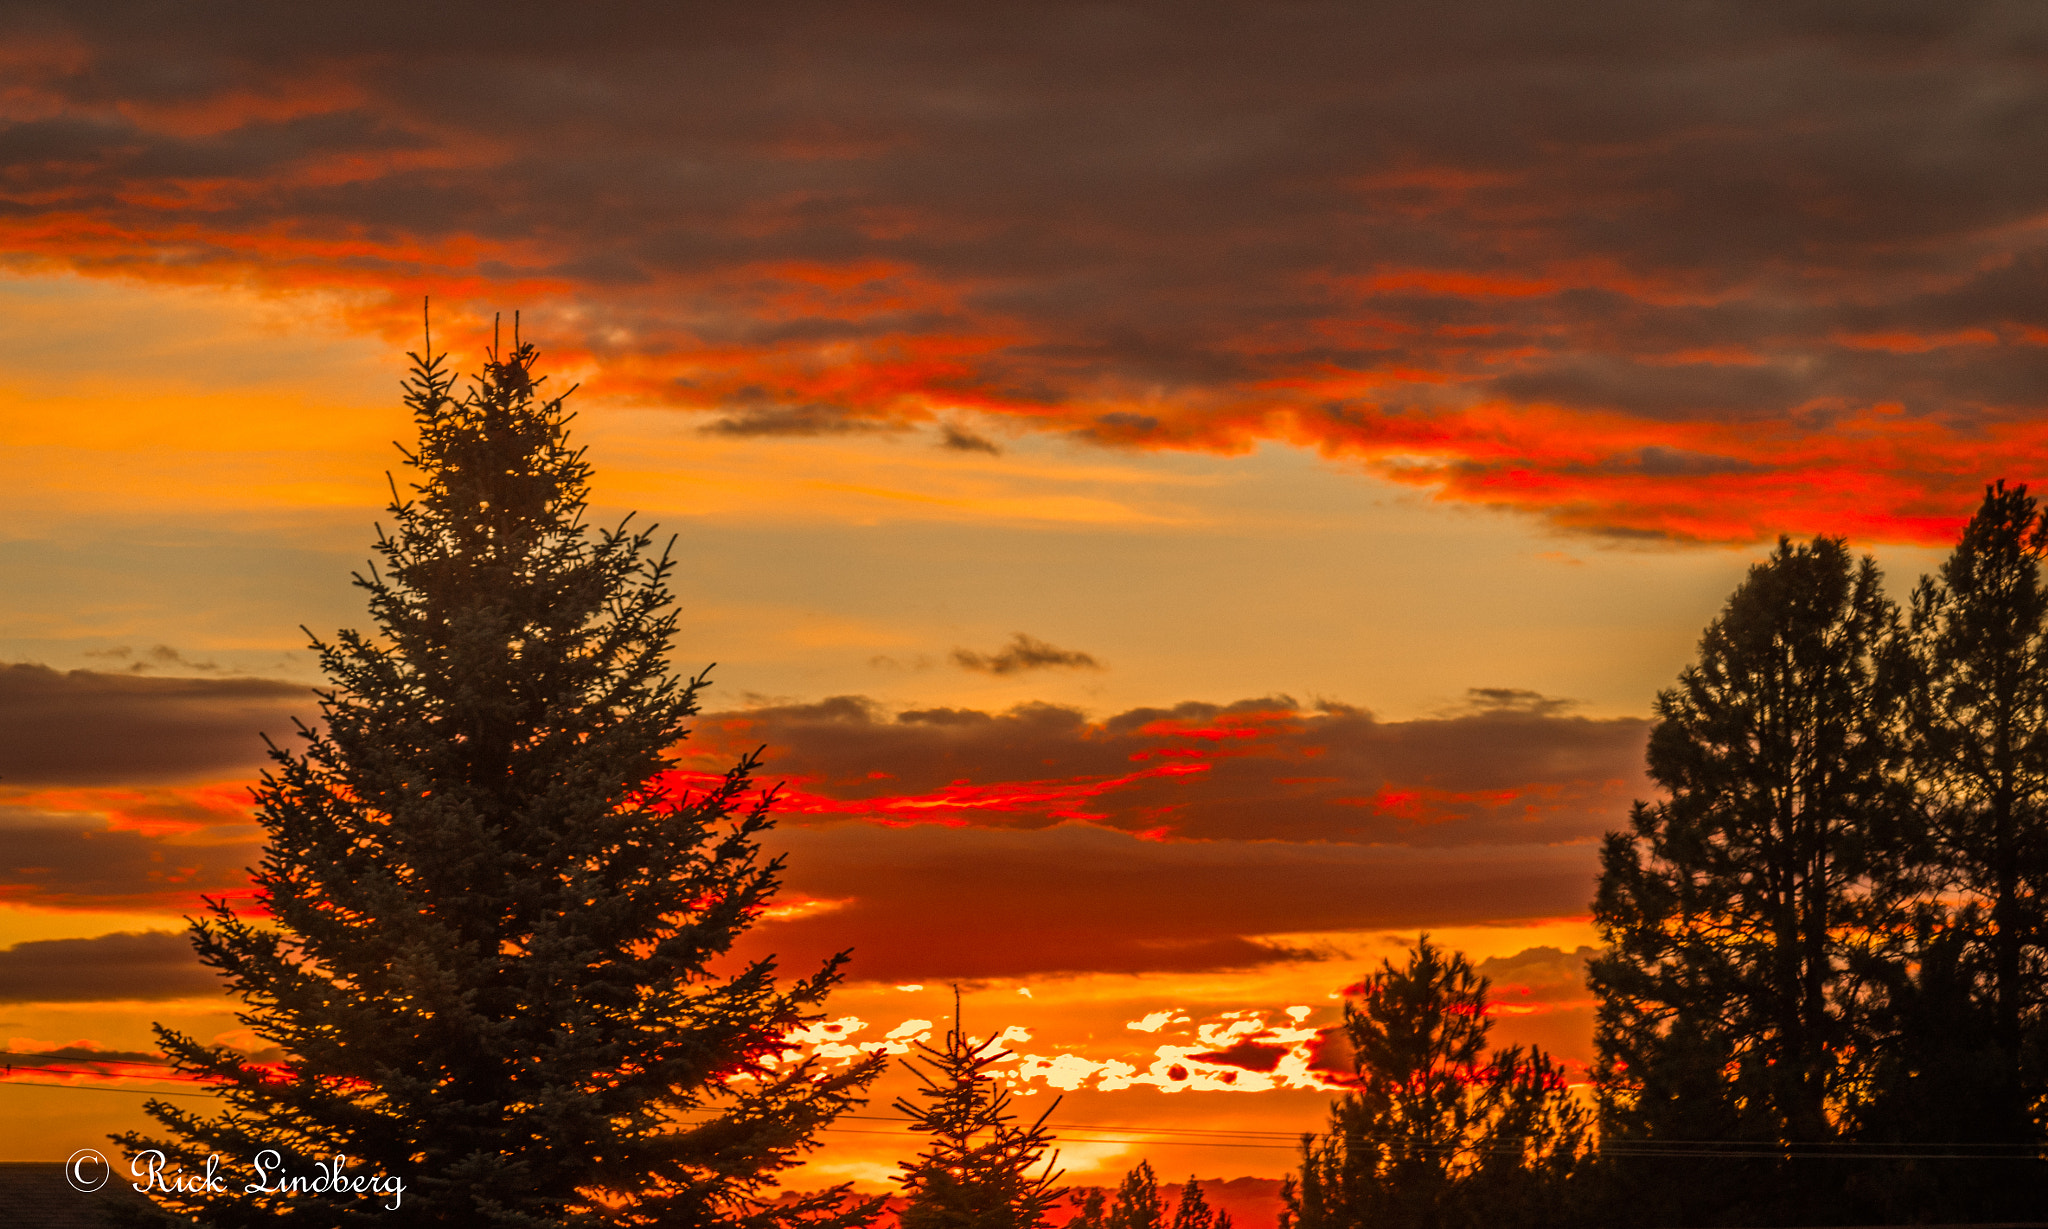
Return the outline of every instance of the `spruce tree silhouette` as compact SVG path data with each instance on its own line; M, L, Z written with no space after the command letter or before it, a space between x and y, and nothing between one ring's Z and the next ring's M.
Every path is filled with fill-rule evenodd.
M1108 1229L1165 1229L1163 1202L1159 1194L1156 1174L1148 1162L1141 1161L1126 1174L1107 1210L1105 1222Z
M1057 1099L1029 1126L1021 1126L1011 1108L1012 1097L990 1069L1007 1054L997 1036L976 1043L964 1031L956 985L954 1021L941 1048L918 1042L922 1060L906 1064L923 1082L915 1094L923 1103L898 1098L894 1106L910 1118L912 1129L934 1137L918 1158L900 1165L907 1204L900 1216L901 1229L1042 1229L1060 1196L1052 1187L1059 1174L1045 1122L1059 1103Z
M1077 1199L1072 1193L1068 1197L1075 1210L1063 1229L1106 1229L1108 1207L1106 1194L1102 1189L1090 1187L1080 1192Z
M220 1082L224 1113L189 1112L155 1100L147 1109L174 1138L120 1137L129 1150L156 1148L193 1173L213 1154L242 1176L268 1151L272 1170L311 1177L322 1164L403 1179L402 1206L350 1194L198 1192L160 1200L211 1225L551 1226L853 1224L871 1220L875 1205L834 1192L762 1207L754 1198L878 1072L872 1063L833 1073L772 1063L788 1030L815 1016L843 958L781 989L770 960L711 971L775 893L781 861L760 855L769 799L749 800L752 756L703 793L684 794L665 783L666 753L683 735L705 677L681 678L669 666L671 561L645 530L585 528L589 465L567 439L562 398L541 395L534 347L517 339L511 351L493 345L482 373L464 395L428 342L404 387L419 433L411 494L392 493L393 530L374 544L383 564L358 577L377 629L314 642L330 684L302 750L276 748L256 800L267 842L255 882L265 917L218 904L192 927L195 946L245 1003L240 1019L281 1057L266 1063L158 1027L163 1047L185 1072Z
M1147 1162L1142 1161L1126 1173L1113 1197L1102 1189L1091 1187L1069 1196L1076 1210L1062 1229L1167 1229L1155 1172ZM1228 1225L1227 1214L1222 1220Z
M1190 1175L1186 1184L1181 1189L1168 1229L1232 1229L1233 1219L1228 1212L1216 1210L1210 1206L1194 1176Z

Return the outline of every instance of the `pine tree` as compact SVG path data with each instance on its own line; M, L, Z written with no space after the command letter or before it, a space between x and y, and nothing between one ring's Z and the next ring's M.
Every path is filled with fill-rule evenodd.
M1163 1204L1159 1194L1156 1174L1148 1162L1142 1161L1127 1173L1110 1205L1106 1221L1109 1229L1165 1229Z
M1155 1172L1147 1162L1142 1161L1126 1173L1113 1197L1099 1188L1086 1188L1075 1201L1077 1211L1062 1229L1169 1229ZM1183 1217L1198 1218L1209 1215L1208 1206L1191 1179L1175 1212L1175 1224ZM1210 1229L1228 1229L1230 1217L1221 1213ZM1194 1205L1187 1201L1187 1190L1194 1191Z
M1068 1198L1074 1202L1075 1212L1062 1229L1107 1229L1107 1198L1103 1189L1090 1187L1082 1191L1077 1200L1070 1194Z
M954 1022L942 1048L920 1042L921 1064L907 1064L924 1085L915 1092L923 1104L900 1098L894 1106L910 1118L912 1129L932 1135L932 1142L915 1160L900 1165L907 1205L899 1216L902 1229L1042 1229L1060 1196L1052 1187L1059 1175L1045 1122L1058 1104L1057 1099L1029 1127L1021 1124L1011 1109L1012 1097L990 1069L1008 1055L996 1036L977 1042L963 1031L956 988Z
M396 1211L384 1196L251 1194L239 1189L163 1200L214 1225L296 1224L513 1226L857 1224L874 1212L840 1192L763 1207L753 1199L877 1073L871 1064L832 1074L777 1062L786 1032L815 1016L840 962L780 989L770 960L712 972L776 891L781 861L760 856L768 800L749 801L751 756L701 794L672 790L663 776L704 681L669 669L671 562L643 529L585 530L588 465L567 440L562 398L540 394L535 349L516 334L463 395L429 342L405 388L419 431L411 496L392 491L395 530L375 542L384 565L358 577L378 630L314 644L330 683L302 751L276 748L256 800L267 843L255 882L265 917L217 904L193 928L195 946L246 1004L239 1018L286 1057L274 1069L159 1027L163 1047L185 1072L219 1082L224 1113L193 1113L156 1101L148 1110L174 1138L121 1137L131 1151L154 1147L192 1173L212 1154L243 1176L266 1149L289 1175L346 1156L349 1174L396 1176L405 1186Z
M1912 707L1913 776L1931 813L1947 887L1982 905L1988 923L1989 995L2015 1113L2023 1111L2022 1036L2043 998L2044 892L2048 892L2048 586L2043 583L2042 560L2048 549L2048 523L2023 485L2009 490L2000 481L1987 495L1936 579L1925 579L1914 595L1911 620L1912 658L1921 675Z
M2045 1141L2032 1109L2044 1091L2039 1055L2044 972L2043 889L2048 887L2048 587L2041 576L2048 524L2024 486L2009 488L1992 485L1936 578L1923 578L1913 597L1909 630L1894 661L1908 680L1906 774L1926 821L1923 847L1915 851L1923 888L1916 942L1886 977L1881 1058L1865 1132L1875 1141L1906 1143L1933 1141L2030 1156ZM1948 1220L1965 1210L1985 1219L2033 1219L2047 1211L2035 1165L1974 1161L1893 1166L1867 1179L1896 1208Z
M1329 1133L1304 1141L1302 1169L1283 1184L1283 1229L1353 1229L1357 1226L1428 1229L1460 1225L1567 1225L1587 1142L1586 1111L1573 1099L1555 1062L1536 1049L1489 1050L1488 984L1462 954L1441 950L1424 935L1400 969L1387 960L1366 982L1360 999L1345 1002L1345 1027L1357 1062L1353 1089L1333 1106Z
M1170 1229L1232 1229L1233 1219L1228 1212L1217 1211L1209 1205L1194 1176L1192 1174L1181 1190L1170 1225Z
M1786 1214L1758 1210L1798 1190L1830 1215L1838 1211L1810 1168L1779 1185L1781 1144L1835 1141L1874 1059L1862 973L1885 962L1914 887L1901 869L1895 699L1879 659L1897 620L1872 562L1853 563L1844 542L1822 538L1805 547L1782 541L1768 561L1754 567L1702 638L1698 660L1659 699L1647 767L1669 798L1635 807L1628 832L1608 834L1594 914L1608 951L1589 970L1597 996L1604 1151L1611 1153L1707 1140L1755 1143L1757 1162L1632 1162L1621 1165L1626 1200L1651 1216L1664 1196L1696 1200L1664 1207L1661 1215L1691 1222L1716 1216ZM1722 1205L1747 1200L1749 1214Z

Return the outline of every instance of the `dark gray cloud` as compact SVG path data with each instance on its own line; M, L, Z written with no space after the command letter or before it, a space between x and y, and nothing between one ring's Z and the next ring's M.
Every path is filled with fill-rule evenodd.
M84 656L125 664L124 669L127 673L142 674L165 669L194 672L204 675L217 673L223 668L214 661L196 661L171 646L159 644L147 650L139 652L131 646L124 645L102 650L87 651Z
M1000 455L1003 449L993 441L962 426L949 422L940 424L941 437L940 442L941 447L956 451L981 452L993 455Z
M949 707L891 713L860 697L707 715L697 722L683 766L721 771L738 752L769 744L764 780L786 777L774 846L790 854L787 900L812 905L760 928L747 950L781 953L792 968L851 944L862 960L855 975L887 980L1074 972L1232 968L1337 955L1293 936L1316 932L1479 924L1581 913L1590 892L1598 835L1622 824L1629 799L1649 792L1640 770L1646 721L1579 718L1564 702L1522 689L1483 688L1445 715L1391 723L1342 704L1300 705L1284 697L1135 709L1097 720L1058 705L1028 704L997 713ZM0 806L0 899L54 907L190 910L201 896L245 893L259 835L234 798L160 786L131 785L68 803L104 816ZM237 681L61 675L29 668L15 693L170 703L240 697ZM144 965L169 948L162 938L107 939L107 951ZM69 948L27 947L14 966L34 986ZM137 996L184 983L162 970L132 977ZM303 693L255 690L265 700Z
M701 428L707 434L741 437L766 436L812 436L888 430L888 424L855 418L828 407L816 406L771 406L750 409L721 416Z
M111 828L85 817L43 814L0 805L0 901L58 908L189 911L201 907L201 897L232 895L248 891L248 869L257 864L261 853L254 829L212 829L199 836Z
M240 2L171 11L136 0L81 5L39 0L0 12L18 112L0 125L0 238L11 251L84 269L382 286L409 304L416 289L461 284L526 300L534 328L589 348L614 388L712 414L718 432L804 434L974 410L1113 446L1237 448L1278 436L1392 464L1422 447L1447 459L1425 476L1468 498L1517 503L1577 527L1705 536L1848 528L1923 534L1931 516L1960 516L1991 461L1969 447L1972 430L2048 413L2048 246L2034 222L2047 209L2048 9L2020 0L1910 6L1855 0L1647 5L1619 0L1249 4L804 2L753 10L622 1L599 17L565 6L356 3L342 20ZM1839 420L1888 405L1940 446L1883 450L1888 426L1841 434ZM2003 437L2000 468L2017 478L2048 468L2048 443L2025 433ZM1881 491L1848 477L1882 465L1892 479Z
M110 1049L87 1045L69 1045L47 1050L0 1050L0 1055L10 1067L49 1071L53 1074L92 1074L154 1078L162 1074L167 1064L163 1055L158 1052Z
M0 664L0 784L17 786L179 782L233 775L253 775L265 760L264 733L284 744L293 734L292 716L315 717L318 709L308 689L300 685L255 678L162 678L84 671L61 672L34 664Z
M1101 670L1104 666L1087 652L1062 649L1024 633L1014 633L1010 642L995 653L984 653L963 648L953 649L950 660L963 669L1001 676L1034 670L1057 668Z
M218 976L198 962L187 936L167 931L116 932L92 938L41 940L18 943L0 952L0 1002L72 1002L126 1000L159 1000L221 993Z
M1287 697L1130 710L1098 721L1067 707L1029 703L997 714L962 708L888 712L860 697L707 715L685 748L693 767L715 771L736 754L766 742L765 777L791 782L780 811L786 824L830 822L850 816L1030 828L1076 819L1131 832L1157 832L1178 839L1385 843L1434 846L1586 841L1623 826L1630 801L1653 790L1642 769L1647 720L1574 717L1565 702L1518 689L1474 689L1470 705L1441 716L1392 723L1339 703L1305 708Z

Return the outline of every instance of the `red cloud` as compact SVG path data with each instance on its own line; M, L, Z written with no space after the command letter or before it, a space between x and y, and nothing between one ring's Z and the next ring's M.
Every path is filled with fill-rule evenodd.
M1263 1073L1272 1072L1290 1051L1288 1047L1245 1040L1223 1050L1192 1055L1202 1061Z
M1479 9L1452 35L1427 7L1308 6L1283 19L1224 6L1154 11L1049 2L1024 26L962 6L801 6L785 21L629 3L595 26L568 9L532 8L494 37L494 10L364 3L344 22L280 22L227 7L168 26L150 8L17 5L0 114L0 239L19 268L351 291L366 326L407 333L417 295L432 290L450 310L524 305L536 333L600 371L599 389L699 413L724 432L935 428L941 415L976 410L1113 448L1235 450L1285 440L1455 499L1517 509L1573 531L1720 542L1817 531L1930 542L1947 538L1986 478L2048 471L2042 184L2029 177L2029 115L2048 86L2021 73L2028 22L1969 12L1876 31L1851 5L1756 21L1717 9L1608 6L1534 30L1513 5Z
M15 816L0 807L0 821L7 824L6 854L0 861L0 902L56 908L198 912L204 898L239 898L247 902L253 895L247 871L261 857L254 831L214 839L173 837L134 829L108 828L86 816L54 814Z
M1334 704L1306 710L1284 698L1135 710L1096 722L1052 705L1027 705L999 715L966 710L913 710L891 717L858 698L709 715L684 747L694 780L705 780L740 752L767 744L764 779L785 781L777 810L786 825L859 818L892 825L928 823L1036 828L1076 819L1154 837L1379 842L1428 845L1591 840L1620 823L1629 802L1650 789L1640 770L1646 721L1574 718L1540 697L1483 693L1466 713L1402 722L1381 722L1362 710Z
M1646 722L1573 718L1565 705L1522 692L1485 691L1463 713L1394 723L1336 704L1307 710L1281 698L1134 710L1097 721L1045 704L998 713L919 709L891 717L860 699L709 715L699 722L676 778L684 787L765 741L771 748L763 783L787 775L774 845L790 854L784 896L748 939L748 951L779 954L792 969L852 945L856 977L893 982L1076 971L1199 970L1329 958L1335 953L1297 935L1511 921L1579 914L1590 892L1595 837L1620 823L1630 798L1645 791L1639 768ZM0 899L50 907L191 910L201 895L246 895L258 839L243 786L51 786L0 795L8 832ZM37 761L49 775L80 759L55 753ZM194 696L148 694L169 713Z

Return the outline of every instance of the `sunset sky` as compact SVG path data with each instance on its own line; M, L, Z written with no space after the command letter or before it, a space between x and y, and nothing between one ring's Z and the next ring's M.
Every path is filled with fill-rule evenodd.
M1279 1177L1330 1097L1308 1062L1345 989L1424 930L1484 962L1503 998L1499 1035L1587 1059L1591 1009L1579 980L1598 838L1652 790L1640 767L1650 709L1742 573L1780 535L1844 534L1883 564L1896 597L1937 564L1989 479L2036 479L2048 446L2048 13L2027 3L932 3L473 5L128 4L0 4L0 1000L0 1043L23 1057L82 1047L147 1058L150 1020L242 1043L228 1003L174 932L202 894L240 892L256 853L245 788L319 680L305 637L368 623L355 589L410 422L396 389L431 294L436 347L473 370L502 310L573 397L602 522L634 511L677 535L680 668L717 667L680 769L712 772L765 743L790 864L782 906L748 941L799 972L842 947L855 957L812 1051L942 1032L959 982L971 1032L1011 1029L1020 1089L1047 1103L1074 1181L1110 1181L1143 1156L1169 1177ZM21 1057L0 1098L0 1159L57 1159L140 1122L138 1089L165 1087ZM906 1151L882 1097L832 1136L805 1179L879 1181Z

